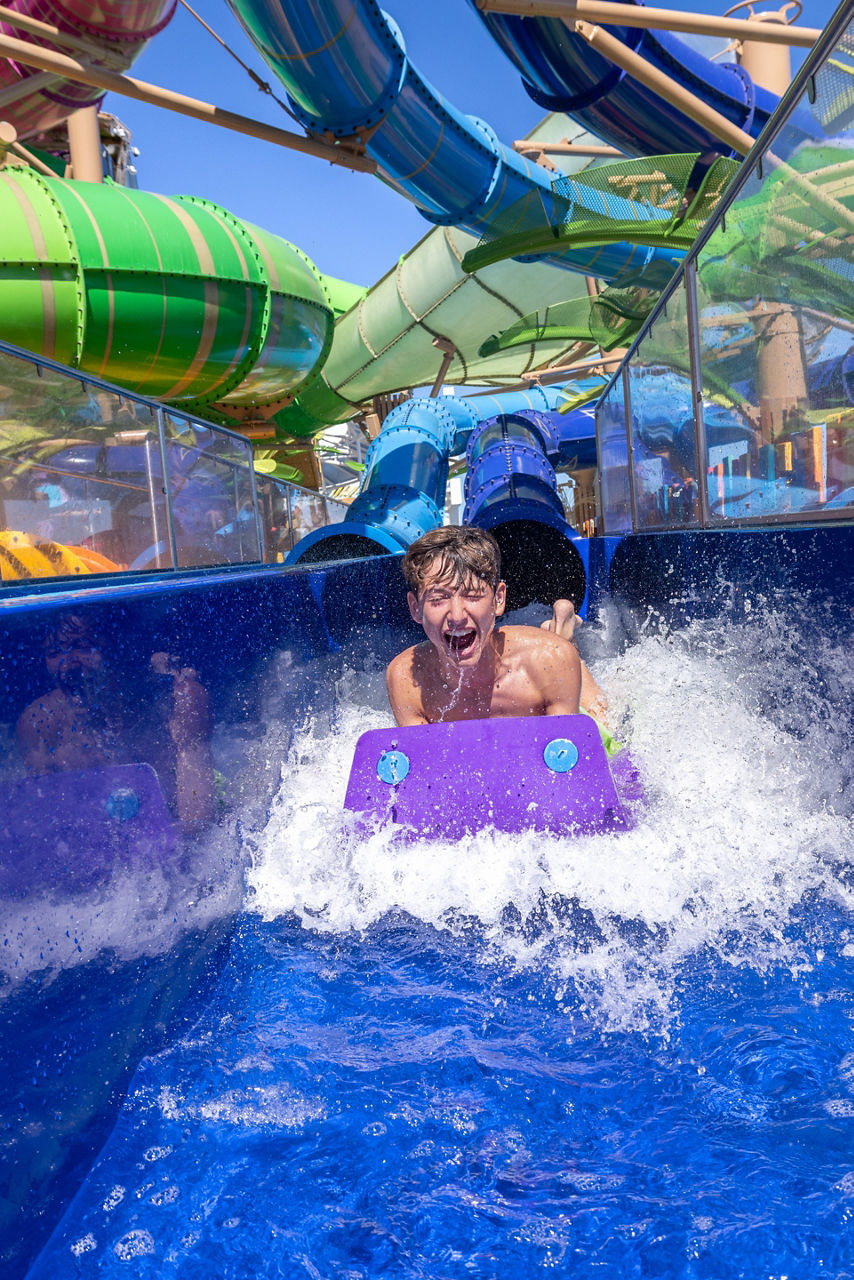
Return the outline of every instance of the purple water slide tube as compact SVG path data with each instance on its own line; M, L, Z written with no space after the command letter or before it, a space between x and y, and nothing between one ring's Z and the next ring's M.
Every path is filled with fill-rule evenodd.
M292 109L307 129L346 138L364 137L367 151L377 162L381 179L416 205L425 218L438 225L456 225L479 237L509 210L526 200L522 217L531 218L531 226L542 226L543 208L563 217L551 191L554 173L504 147L487 123L458 111L420 75L407 57L400 31L373 0L228 0L230 7L289 94ZM655 260L676 261L679 252L621 244L559 248L551 261L608 280ZM666 212L630 199L601 193L576 183L576 207L622 220L646 222L666 219Z
M123 71L130 67L148 41L168 24L175 12L177 0L100 0L97 5L88 0L8 0L6 6L17 13L52 25L62 32L84 42L84 49L75 48L72 52L87 63L114 71ZM62 122L78 108L99 104L104 92L47 72L41 72L9 58L0 61L0 95L9 97L2 109L2 118L14 125L20 137L33 135ZM68 47L61 42L53 43L20 27L11 18L0 21L0 33L61 53L69 53Z
M487 828L513 833L534 829L565 835L624 830L632 824L629 810L622 803L596 723L585 715L463 721L375 730L364 733L357 744L344 805L359 814L362 829L390 823L399 825L404 838L460 838ZM625 774L632 801L638 800L638 783L630 768Z
M591 132L629 154L638 156L709 150L732 156L726 145L681 111L595 51L583 37L574 33L558 18L524 17L479 11L474 0L469 0L500 47L521 73L526 88L533 100L548 110L567 113ZM776 95L754 84L749 74L736 64L713 62L695 51L688 43L667 32L609 25L605 29L629 48L754 138L759 135L779 102Z
M502 556L502 574L508 586L508 609L522 608L535 600L548 604L559 598L569 598L583 615L586 605L589 544L569 523L559 495L556 473L550 459L565 458L571 466L595 465L595 426L587 408L568 414L527 410L501 414L485 421L469 437L463 523L489 530L497 538Z

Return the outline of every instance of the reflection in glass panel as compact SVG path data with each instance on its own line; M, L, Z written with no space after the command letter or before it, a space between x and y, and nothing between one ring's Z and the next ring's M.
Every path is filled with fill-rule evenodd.
M605 396L599 402L596 415L598 448L600 464L600 484L603 530L607 535L630 532L632 528L628 451L623 377L621 372Z
M638 528L680 527L698 521L699 513L693 398L691 379L686 295L683 283L668 299L665 313L659 314L638 348L629 367L629 378L636 516Z
M718 417L706 421L709 504L712 520L790 517L822 511L841 512L854 506L854 210L850 55L843 48L815 75L815 103L805 95L792 122L783 127L763 161L762 174L755 171L698 257L698 293L703 393Z
M331 499L327 498L326 501L328 519L326 523L333 524L340 523L345 519L348 508L347 504Z
M0 352L0 565L4 580L171 566L156 410L152 406L117 394L73 376Z
M294 544L315 529L323 527L328 523L325 500L320 494L293 486L291 490L291 519Z
M258 544L254 511L246 475L252 464L251 446L248 442L171 413L163 413L168 479L179 567L253 562L258 560Z
M291 531L288 495L289 486L264 475L256 473L256 487L262 531L264 563L282 563L293 542Z

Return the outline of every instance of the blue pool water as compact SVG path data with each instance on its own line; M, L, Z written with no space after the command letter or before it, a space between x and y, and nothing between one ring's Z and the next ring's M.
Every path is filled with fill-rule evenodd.
M456 845L437 842L398 848L384 831L358 842L340 808L355 737L386 719L379 671L328 669L335 694L319 702L289 749L273 809L245 838L252 858L243 917L218 992L191 1033L137 1070L118 1126L31 1273L31 1280L80 1276L199 1277L488 1277L536 1274L712 1280L820 1280L854 1275L854 928L852 922L851 741L837 726L854 684L848 645L803 641L787 618L768 613L753 626L700 628L645 639L599 666L646 777L650 806L632 833L576 840L484 834Z

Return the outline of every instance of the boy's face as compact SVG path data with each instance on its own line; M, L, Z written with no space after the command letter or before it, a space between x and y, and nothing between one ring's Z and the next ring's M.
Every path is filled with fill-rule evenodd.
M501 581L495 590L484 581L473 576L464 581L454 581L442 576L442 564L434 561L417 596L410 591L407 597L412 618L422 626L427 637L441 656L460 668L471 668L477 665L492 634L496 618L505 612L506 585Z

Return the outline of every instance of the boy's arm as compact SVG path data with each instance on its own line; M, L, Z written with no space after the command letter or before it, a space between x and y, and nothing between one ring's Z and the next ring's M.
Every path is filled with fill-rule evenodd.
M582 675L580 658L574 644L558 636L543 631L537 659L540 688L546 715L578 714L579 710Z
M387 667L386 676L387 689L392 711L398 726L404 726L429 723L423 709L420 693L413 676L413 665L414 649L410 648L395 657Z
M51 705L50 694L44 698L38 699L27 707L18 719L16 727L16 735L21 756L28 771L36 774L46 772L50 769L52 752L51 745L57 741L57 718Z

